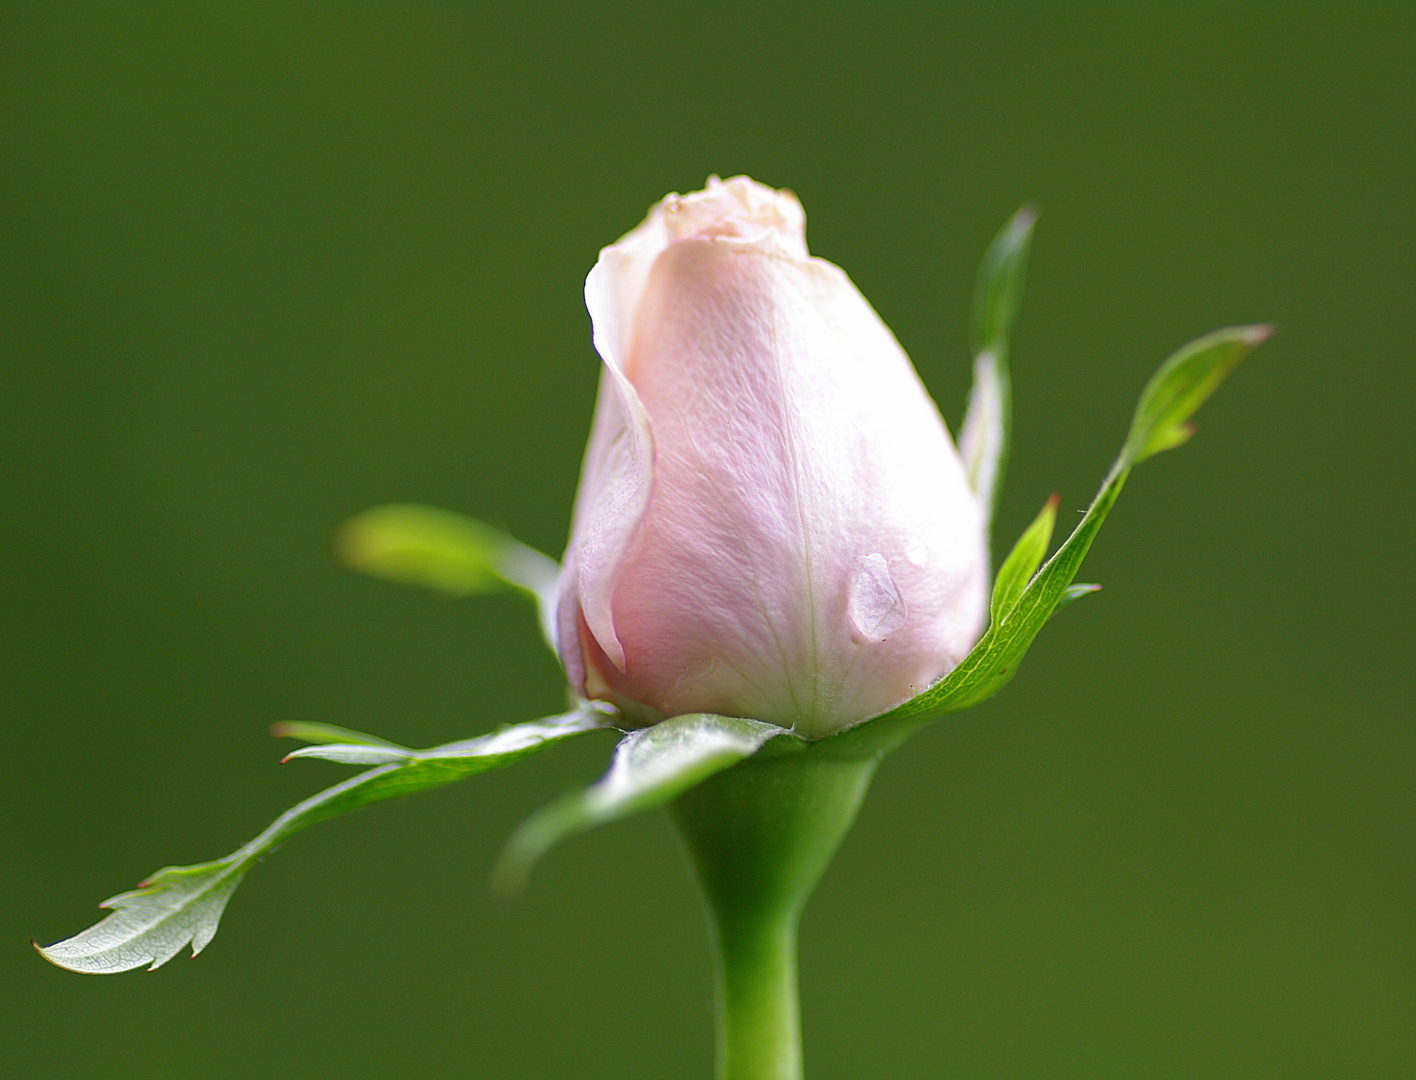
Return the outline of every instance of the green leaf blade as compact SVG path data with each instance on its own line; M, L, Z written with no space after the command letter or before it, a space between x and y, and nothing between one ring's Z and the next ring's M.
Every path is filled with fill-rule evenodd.
M1127 467L1140 463L1156 453L1182 445L1194 433L1189 419L1248 352L1272 335L1272 327L1263 324L1225 328L1189 343L1170 357L1158 370L1142 392L1121 457Z
M1006 360L1011 332L1021 298L1032 234L1038 216L1032 207L1025 206L1016 211L995 237L985 254L976 283L971 318L971 348L975 356L987 350Z
M435 507L411 504L388 504L367 509L345 523L338 534L338 550L344 564L356 570L402 583L420 585L457 597L501 590L505 583L497 571L506 542L506 535L477 520Z
M995 578L990 610L991 621L1001 623L1011 612L1021 597L1029 581L1046 554L1054 528L1058 497L1053 493L1037 517L1024 532L1000 568Z
M315 823L374 802L427 790L510 764L567 738L607 727L611 710L588 702L575 711L550 718L511 726L484 736L422 750L402 752L396 762L383 764L309 798L283 815L246 847L259 853ZM309 757L319 750L338 751L339 747L307 747L295 754Z
M959 431L958 447L970 482L984 509L987 521L991 520L1001 489L1008 456L1012 421L1012 396L1008 357L1011 333L1021 295L1035 214L1028 206L1017 211L992 242L983 259L976 285L971 322L971 350L974 357L974 375L966 413Z
M163 868L134 890L104 901L113 913L80 934L46 947L34 946L45 959L67 969L87 974L110 974L145 966L155 970L190 943L194 956L211 941L231 894L258 858L289 837L314 824L370 804L438 787L512 763L563 739L606 727L613 710L587 703L571 713L501 729L481 737L420 751L347 743L307 747L291 756L320 756L349 763L371 764L380 753L397 757L309 797L284 813L256 838L223 859L196 865Z
M468 516L440 508L416 504L387 504L366 510L343 524L337 537L337 550L342 562L352 569L401 583L422 586L456 597L490 593L509 586L536 600L543 635L554 650L554 617L559 569L556 561L511 537L508 533Z
M1006 363L990 352L981 352L974 359L973 381L964 420L959 431L958 449L970 484L984 509L986 523L990 523L1000 494L1011 432L1011 391Z
M1119 493L1126 476L1124 472L1109 480L1073 534L1034 576L1004 620L992 623L964 660L937 683L913 699L886 713L881 718L940 714L972 707L991 697L1010 681L1033 639L1058 607L1086 552Z
M1072 584L1090 546L1119 495L1134 464L1187 439L1189 418L1242 358L1272 333L1267 326L1248 326L1220 330L1188 344L1164 362L1141 394L1128 437L1095 499L1074 531L1031 579L1009 609L1006 603L1016 589L1017 574L1011 570L1007 580L996 583L989 627L963 661L920 695L871 720L897 720L952 712L981 703L1010 682L1026 652L1044 624L1059 610L1099 586ZM1018 545L1030 551L1036 545L1025 535ZM1015 550L1022 566L1027 561Z
M1059 611L1084 596L1100 591L1102 586L1094 583L1070 584L1064 591L1053 610L1054 615Z
M194 957L210 942L227 902L250 864L234 857L196 866L163 868L133 891L110 898L98 906L113 911L104 920L75 936L48 947L34 946L41 956L57 966L84 974L113 974L144 967L154 971L190 944Z
M325 760L343 764L364 765L381 765L408 762L414 760L414 752L393 748L338 743L304 747L292 752L282 759L282 763L297 759L309 758Z
M410 749L375 736L330 724L301 721L283 721L272 725L270 731L272 736L279 738L294 738L317 744L345 744L405 751Z
M665 803L703 780L753 754L771 738L791 735L787 729L758 721L705 714L687 714L629 733L620 743L608 771L599 782L545 806L522 823L509 840L494 874L494 888L503 895L518 894L524 887L535 864L550 847L571 835Z

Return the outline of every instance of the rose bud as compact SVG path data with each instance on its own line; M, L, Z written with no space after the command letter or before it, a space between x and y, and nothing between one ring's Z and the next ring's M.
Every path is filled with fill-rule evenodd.
M584 289L603 370L560 583L557 637L570 685L585 697L611 702L639 725L693 711L766 720L815 738L872 717L915 695L962 660L983 627L988 575L984 515L940 415L894 336L841 269L807 253L804 212L795 196L738 176L723 183L713 176L703 192L663 199L639 227L601 253Z

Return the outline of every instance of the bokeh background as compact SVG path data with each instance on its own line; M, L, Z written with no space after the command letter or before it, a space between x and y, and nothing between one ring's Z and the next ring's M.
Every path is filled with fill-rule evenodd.
M665 818L649 814L555 850L519 903L492 901L486 874L509 828L538 804L601 771L612 741L594 736L503 772L328 823L294 839L247 878L208 952L151 974L85 978L46 966L25 943L67 937L95 920L94 903L161 866L220 856L346 769L314 761L276 767L275 719L325 720L424 746L558 710L563 687L517 599L451 601L348 574L330 556L334 527L369 504L421 500L479 515L559 554L597 381L580 286L596 255L665 193L743 171L801 195L815 252L844 266L902 340L952 425L967 393L966 312L980 252L1024 200L1042 211L1015 349L1016 445L995 546L1008 545L1054 489L1074 521L1117 449L1139 387L1170 350L1217 325L1272 319L1280 329L1201 413L1198 437L1135 474L1082 574L1106 587L1047 629L1009 690L984 707L933 726L892 759L804 920L804 1019L812 1078L1407 1078L1416 1074L1416 815L1411 665L1416 7L1401 4L971 5L5 4L0 10L0 287L4 778L0 783L0 1067L11 1077L708 1078L711 1058L710 967L704 919Z

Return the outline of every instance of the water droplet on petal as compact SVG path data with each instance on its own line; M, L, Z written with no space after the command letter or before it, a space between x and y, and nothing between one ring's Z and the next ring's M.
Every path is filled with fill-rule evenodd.
M857 557L850 575L848 601L848 614L859 634L868 640L882 641L903 624L907 614L906 605L896 589L885 558L879 552Z
M914 541L906 548L906 557L915 567L923 567L928 564L930 556L929 548L923 542Z

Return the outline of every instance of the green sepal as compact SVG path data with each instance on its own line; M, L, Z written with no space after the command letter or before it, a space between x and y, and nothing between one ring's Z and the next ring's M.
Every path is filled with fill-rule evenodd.
M494 592L509 587L530 596L537 603L542 632L548 644L555 650L554 622L559 566L556 561L482 521L448 510L417 504L387 504L366 510L345 522L338 534L337 549L342 561L352 569L402 583L423 586L457 597Z
M984 508L986 519L990 521L1000 493L1009 450L1012 418L1012 399L1009 366L1009 345L1012 327L1021 295L1035 214L1028 206L1018 210L993 240L985 254L977 279L971 321L971 349L974 359L974 376L965 417L959 431L959 448L969 481Z
M522 891L536 862L552 845L574 834L665 803L714 774L756 753L768 740L778 736L796 739L787 729L764 722L699 713L673 717L652 726L632 731L617 746L609 769L599 782L549 803L523 822L509 839L492 877L495 890L505 896Z
M1177 447L1189 439L1195 430L1188 420L1247 353L1272 335L1272 328L1266 324L1222 329L1192 342L1171 356L1154 375L1142 393L1122 455L1128 467L1139 463L1158 452Z
M375 736L326 723L299 721L284 721L271 725L270 732L272 736L280 738L296 738L310 743L329 744L346 744L385 748L402 751L410 749Z
M1101 585L1094 583L1068 585L1053 610L1053 615L1078 599L1084 596L1101 590Z
M151 970L160 967L190 943L194 957L211 941L229 897L256 860L288 837L313 824L378 801L434 788L509 764L560 740L609 726L614 711L589 703L570 713L505 728L488 735L425 750L408 750L389 744L334 743L297 750L291 757L322 756L343 762L379 765L308 798L282 815L260 835L224 859L196 865L163 868L132 891L111 898L99 906L113 910L104 920L71 938L36 950L55 965L82 973L109 974L146 966ZM305 733L353 735L359 734L321 725L308 725Z
M1000 568L995 578L990 607L990 614L992 622L1001 622L1014 608L1047 552L1054 527L1058 497L1055 493L1048 500L1035 520L1024 532Z
M1033 639L1053 613L1097 587L1071 584L1092 542L1125 483L1132 466L1159 451L1181 445L1190 435L1189 418L1245 354L1272 334L1268 326L1247 326L1222 329L1188 344L1169 358L1149 381L1140 398L1127 439L1095 499L1072 534L1032 578L1012 605L999 605L1000 588L1005 600L1015 589L1012 576L1006 585L996 586L989 627L962 662L938 682L914 698L870 721L892 720L941 714L970 707L990 698L1011 679ZM1004 567L1017 558L1020 566L1030 559L1045 511L1028 529Z
M1036 211L1029 205L1017 210L994 238L984 256L976 282L971 314L970 345L974 354L989 351L1006 358L1011 332L1021 298L1032 232L1037 218Z

